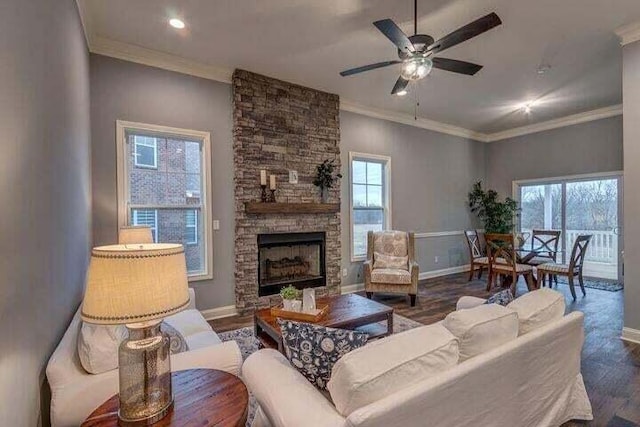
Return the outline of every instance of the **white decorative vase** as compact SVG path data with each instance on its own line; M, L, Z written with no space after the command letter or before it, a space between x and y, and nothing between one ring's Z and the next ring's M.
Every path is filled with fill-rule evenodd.
M296 300L283 299L283 309L286 311L294 311L293 308L293 304L295 301Z
M302 310L302 301L298 300L292 300L291 303L292 309L291 311L297 312L301 312Z

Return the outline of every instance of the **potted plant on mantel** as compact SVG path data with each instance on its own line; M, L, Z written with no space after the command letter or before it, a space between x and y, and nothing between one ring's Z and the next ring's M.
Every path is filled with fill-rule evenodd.
M321 199L322 203L327 203L328 195L328 190L334 186L338 179L343 177L340 173L335 173L335 160L328 160L328 159L316 167L316 176L313 181L314 185L320 188L321 194Z
M472 191L468 194L468 203L470 210L478 216L483 223L484 227L486 233L494 233L505 234L514 233L516 242L517 246L522 246L526 238L520 234L515 234L515 219L520 209L514 199L507 197L502 202L496 191L491 189L485 191L480 180L473 185Z
M301 311L302 302L296 299L300 296L300 291L292 285L281 288L280 295L283 300L283 309L287 311Z

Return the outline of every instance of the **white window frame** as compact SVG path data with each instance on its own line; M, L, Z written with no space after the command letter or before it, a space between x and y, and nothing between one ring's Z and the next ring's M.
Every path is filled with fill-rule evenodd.
M391 157L382 155L354 152L349 152L349 207L350 229L350 255L352 263L366 260L366 254L362 255L356 255L354 245L353 185L353 161L356 160L383 163L383 202L384 218L383 229L387 230L391 228L392 220L391 174Z
M150 135L156 135L162 137L175 137L195 141L202 142L201 156L202 178L201 195L202 201L201 208L204 251L204 265L201 273L189 275L189 281L209 280L213 278L213 237L211 216L212 212L211 179L212 175L211 154L211 137L209 132L177 128L158 125L116 120L117 167L117 190L118 212L118 227L130 225L131 220L130 216L129 201L130 197L127 182L129 164L127 146L127 132L143 132Z
M134 137L134 166L141 168L153 169L157 169L158 165L158 155L157 142L154 138L153 144L138 141L138 137ZM154 155L153 158L154 160L152 165L141 163L139 163L138 158L139 158L138 151L138 146L151 147L153 148Z
M152 229L151 230L153 234L154 242L158 242L158 210L156 209L137 209L137 211L148 210L152 210L154 213L154 226L152 227L147 224L143 224L137 223L135 216L132 218L131 223L133 225L142 225L147 226Z
M185 228L190 229L188 228L193 228L194 230L194 240L189 241L188 239L186 242L189 245L197 245L198 243L198 212L197 208L192 210L188 210L185 212L193 212L194 216L194 225L192 226L186 223L186 220L185 223Z

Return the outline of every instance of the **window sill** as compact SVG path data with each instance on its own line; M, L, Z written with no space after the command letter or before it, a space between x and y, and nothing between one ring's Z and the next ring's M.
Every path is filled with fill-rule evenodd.
M201 274L188 275L188 280L190 283L193 282L208 280L212 280L213 278L213 274L211 273L199 273Z
M351 262L362 262L367 260L366 255L361 255L363 256L352 256L351 258Z

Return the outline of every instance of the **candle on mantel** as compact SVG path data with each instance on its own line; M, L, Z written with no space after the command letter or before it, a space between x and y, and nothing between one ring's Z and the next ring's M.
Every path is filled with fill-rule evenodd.
M266 170L262 169L260 172L260 185L262 186L266 186L267 184L267 177Z
M276 176L274 175L270 175L270 190L275 190L276 188Z

